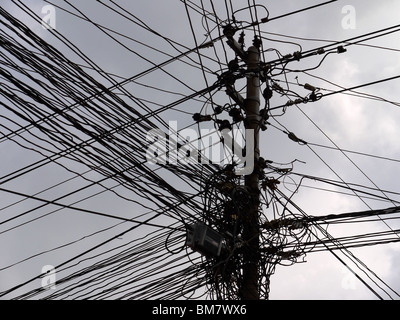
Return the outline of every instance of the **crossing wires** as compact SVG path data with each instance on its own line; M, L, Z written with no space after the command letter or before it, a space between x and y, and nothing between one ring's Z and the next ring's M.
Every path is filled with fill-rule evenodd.
M147 4L132 6L112 1L98 1L94 4L45 1L56 9L60 27L38 32L44 17L22 1L12 0L12 10L1 7L0 120L0 148L24 155L18 160L7 159L0 173L0 193L5 199L0 208L0 237L6 242L28 243L17 256L7 256L0 268L1 276L16 273L18 277L0 287L0 297L17 299L241 299L244 279L243 272L249 262L247 249L254 239L245 232L246 212L256 202L246 183L246 174L237 174L250 158L246 130L250 127L246 102L247 80L256 77L261 80L255 89L261 98L260 110L251 126L260 134L260 156L255 159L253 174L257 175L258 198L256 215L258 291L261 298L267 299L274 295L273 279L285 267L295 268L309 256L328 253L333 261L347 268L373 297L394 299L399 296L395 284L385 280L353 250L369 250L377 246L395 246L398 241L399 193L392 184L386 185L364 162L370 158L383 172L387 162L397 171L397 156L375 152L377 145L364 152L366 145L357 143L358 132L342 147L345 130L330 130L333 122L340 124L348 113L340 114L332 106L333 99L350 98L355 106L361 100L397 108L396 99L372 91L399 79L397 74L375 74L375 78L337 84L329 65L346 64L353 48L369 54L373 49L397 55L396 50L377 43L397 33L398 24L335 41L299 35L289 21L319 14L324 17L339 1L329 1L305 7L291 5L286 12L256 0L215 2L183 0L175 3L162 3L157 15ZM220 254L211 257L190 242L195 230L205 230L220 240ZM246 53L251 46L258 49L260 61L249 69ZM42 284L51 278L41 267L51 264L54 268L56 290ZM294 33L273 32L273 28L284 28ZM324 115L329 112L337 116L329 122ZM62 28L62 21L70 21L71 29ZM170 21L177 21L177 30Z

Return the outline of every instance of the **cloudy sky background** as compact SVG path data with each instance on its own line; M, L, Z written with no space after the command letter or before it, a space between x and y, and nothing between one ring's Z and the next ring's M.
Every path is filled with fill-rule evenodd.
M372 100L342 94L329 96L315 103L290 107L277 121L305 141L332 147L331 139L339 148L400 160L400 118L399 107L387 102ZM108 219L71 213L67 214L55 214L0 235L0 291L4 290L38 275L44 265L55 265L125 228L121 225L80 242L78 248L73 246L31 259L10 268L3 268L37 253L75 240L119 222ZM399 24L400 3L394 0L374 1L341 1L260 25L266 37L300 43L304 51L317 48L328 43L315 40L329 40L340 41ZM330 54L319 68L309 72L318 78L292 73L287 76L292 89L304 96L309 92L294 84L298 81L303 84L307 82L317 87L329 90L341 90L331 83L347 88L399 75L400 67L399 34L395 33L366 43L382 48L367 46L350 46L345 54ZM278 266L271 280L270 299L376 299L375 295L359 281L329 252L307 253L306 262L287 267ZM56 30L69 40L105 71L126 78L152 67L152 63L147 62L109 38L92 25L56 8ZM358 168L339 151L312 147L344 181L381 189L400 193L398 182L400 167L398 162L352 154L348 155ZM195 44L183 3L177 0L117 1L120 5L141 19L153 29L188 48L194 48ZM306 146L298 145L272 127L262 133L261 155L278 163L289 163L296 159L294 171L336 180L337 176ZM309 215L320 215L367 210L367 206L357 197L303 187L291 199ZM174 56L178 54L168 43L91 1L70 1L94 21ZM400 246L395 244L350 250L364 263L395 290L400 291L400 278L397 265L400 261ZM194 71L181 63L174 63L165 68L185 83L180 83L158 71L139 79L145 84L184 94L192 93L184 84L201 91L206 85L201 70ZM6 184L9 189L31 194L70 178L74 175L53 163ZM0 143L2 176L41 158L40 154L21 148L12 141ZM140 213L144 210L108 192L79 204L78 206L129 217L130 212ZM11 1L5 0L0 5L27 24L35 33L53 45L74 62L83 63L76 55L40 25L18 9ZM398 103L399 79L357 90ZM267 6L271 18L316 4L320 1L274 1ZM164 105L178 98L174 95L158 92L137 84L126 85L136 96ZM388 228L381 222L328 229L334 236L359 234ZM169 57L125 38L118 38L127 46L155 63L161 63ZM75 179L40 196L52 199L81 187L82 180ZM27 200L1 211L4 217L10 217L39 204L35 201ZM285 54L297 51L299 46L263 39L264 48L275 48ZM191 122L191 115L173 111L163 114L165 120L177 120L181 129ZM199 44L206 40L200 14L191 11L193 25ZM294 70L316 67L322 58L318 56L292 63L287 67ZM349 5L355 9L355 29L345 29L343 7ZM22 198L5 193L0 193L0 206L4 208ZM96 187L68 198L68 202L72 203L103 189ZM47 3L37 0L24 2L42 18L42 8ZM372 209L391 207L391 202L365 200ZM196 104L184 103L179 109L192 113L198 112ZM224 4L215 4L221 19L226 19ZM271 102L272 106L284 103L288 100L275 95ZM83 173L86 168L67 160L66 164ZM75 12L67 3L58 0L52 3ZM247 1L234 1L235 9L247 7ZM304 185L323 188L328 186L305 180ZM215 52L210 48L201 52L215 58ZM98 173L90 172L87 176L93 179L102 179ZM283 187L293 191L295 187L287 180ZM250 21L247 10L237 15ZM278 37L272 33L301 38L308 40ZM400 227L395 220L388 223L394 230ZM276 53L266 53L266 58L277 59ZM218 70L215 63L207 61L205 65ZM208 75L209 84L217 79ZM223 104L224 93L217 97ZM135 196L119 189L127 197ZM252 40L249 35L246 39L248 46ZM260 8L260 19L266 13ZM219 57L223 60L224 54L219 50ZM324 134L309 119L323 129ZM271 120L272 125L281 126ZM394 193L392 199L399 199ZM3 230L13 226L8 224Z

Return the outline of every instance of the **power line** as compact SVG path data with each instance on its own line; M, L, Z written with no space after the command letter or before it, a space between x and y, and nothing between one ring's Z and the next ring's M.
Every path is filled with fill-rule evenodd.
M340 94L362 88L387 82L395 80L400 78L400 75L396 76L394 76L370 82L364 84L358 85L340 90L335 91L324 94L321 94L320 98L318 99L338 94ZM289 106L293 104L291 104L287 103L287 104L269 108L269 110L272 110L281 109ZM303 100L306 102L310 102L310 100Z
M224 154L233 163L202 164L199 157L191 159L190 165L165 163L154 167L148 165L145 152L151 143L145 139L150 129L167 128L166 140L177 139L192 147L209 136L189 140L181 135L180 130L168 128L168 116L174 111L193 115L181 130L196 127L201 132L200 123L209 121L209 127L215 128L219 141L212 141L213 147L225 139L220 131L224 129L240 129L252 126L258 130L275 127L294 141L308 146L317 157L323 158L313 147L324 148L340 151L345 156L356 154L398 163L397 160L342 149L337 146L329 147L299 139L278 121L279 127L271 124L278 116L269 111L288 106L317 101L328 95L351 93L385 102L383 98L353 92L359 88L397 80L397 76L331 92L321 88L304 97L293 90L287 75L295 71L306 74L306 70L289 70L288 63L322 55L316 70L331 53L343 53L345 48L395 33L400 29L394 26L339 42L331 41L324 47L303 52L302 42L281 41L300 50L289 56L272 47L266 47L267 33L260 28L265 23L319 8L336 1L329 1L270 18L270 8L251 0L242 8L229 0L220 5L208 0L195 3L190 0L181 0L195 48L190 48L158 32L154 26L113 0L108 4L99 1L98 6L149 36L169 46L179 55L173 56L167 49L120 30L107 23L100 23L81 7L67 3L71 10L47 1L77 21L92 25L98 34L137 57L136 61L146 61L154 66L131 77L123 77L115 72L105 71L69 39L56 30L50 32L83 63L76 63L35 35L15 18L2 10L4 30L1 35L6 53L2 54L0 91L5 100L0 102L4 110L1 142L11 142L27 151L39 153L41 159L16 170L9 170L0 180L2 184L12 182L52 163L75 174L88 184L54 200L29 194L3 187L1 191L44 204L7 218L2 223L11 222L36 209L38 213L34 220L48 215L41 211L47 205L136 224L132 227L58 263L57 291L47 294L43 288L29 290L29 284L44 275L37 276L1 293L4 297L28 289L15 299L26 299L43 296L47 299L122 299L181 298L200 291L199 297L223 299L236 299L242 295L240 288L248 261L257 261L258 289L261 297L269 297L269 278L275 271L275 266L303 262L307 253L328 250L354 273L372 293L381 298L380 289L391 298L388 288L395 292L366 265L347 249L398 242L398 229L393 229L333 238L321 225L340 225L346 223L377 222L378 210L365 211L365 217L358 212L316 217L308 216L293 200L305 178L343 189L364 201L374 199L396 203L394 192L347 182L332 168L341 182L295 172L296 160L282 165L260 157L255 163L260 205L255 212L254 225L271 226L254 236L242 230L246 222L245 212L254 204L244 177L234 175L235 155L224 148ZM59 202L71 194L82 195L82 191L97 185L103 189L98 195L114 192L119 198L148 209L146 213L134 214L132 219L76 207L76 203L89 199L82 196L73 205ZM217 232L225 240L222 257L204 258L185 247L188 224L202 222ZM247 88L242 82L259 76L262 80L253 93L263 93L266 107L250 119L244 109L254 97L240 98ZM245 47L249 34L254 37L253 45L259 48L260 62L249 69ZM142 236L133 235L134 240L116 245L113 241L140 226L154 228L156 232ZM181 66L202 74L207 87L199 90L189 84ZM155 77L163 73L170 80L180 84L178 89L170 89L150 78L137 82L149 74ZM101 175L101 179L91 179L69 167L68 163L75 163ZM40 24L41 18L20 1L12 2ZM246 251L257 237L260 259L250 257ZM291 100L281 107L272 107L272 93ZM145 50L170 59L158 64L144 54ZM171 150L154 150L156 157L170 156ZM198 20L205 31L203 42L196 28ZM385 222L397 219L394 215L385 214L379 219ZM291 196L281 193L279 184L283 181ZM162 102L151 96L147 92L163 93ZM278 59L268 62L267 57L270 52L277 53ZM202 50L211 46L215 56L205 55ZM232 140L247 138L240 131ZM113 179L117 184L110 188L105 182ZM296 191L288 189L286 180L290 180ZM158 217L166 220L166 225L153 221ZM207 147L203 145L198 152L203 154ZM248 151L245 145L242 152L242 159ZM243 31L238 38L234 38L236 31ZM230 41L229 48L225 45L224 37ZM120 39L124 39L135 45L127 45ZM286 36L298 40L313 40ZM351 268L346 259L358 269ZM213 75L218 80L209 82ZM271 39L273 44L280 40Z

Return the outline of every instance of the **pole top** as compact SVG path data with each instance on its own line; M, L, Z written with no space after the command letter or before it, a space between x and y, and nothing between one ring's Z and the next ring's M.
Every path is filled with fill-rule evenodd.
M252 47L249 47L246 55L246 62L250 68L256 68L259 62L260 56L258 48L254 46L250 46Z
M258 55L259 51L259 50L256 46L252 45L254 46L250 46L248 49L248 53L252 52L253 53L257 53Z

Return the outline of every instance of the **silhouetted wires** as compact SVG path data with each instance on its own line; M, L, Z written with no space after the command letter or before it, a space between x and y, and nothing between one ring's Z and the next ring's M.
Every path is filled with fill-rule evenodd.
M12 143L37 155L38 159L0 177L1 188L12 193L11 183L55 164L72 176L3 207L2 211L12 208L19 212L0 220L1 236L46 219L54 214L103 195L115 195L120 202L133 206L123 224L136 223L118 232L107 228L99 229L98 234L112 230L112 234L88 248L80 247L57 265L57 290L49 293L45 288L23 289L46 275L38 275L0 293L18 299L162 299L195 298L238 299L243 267L242 250L246 245L241 238L242 213L251 200L243 184L243 177L233 175L234 156L225 150L223 155L231 164L219 159L203 159L208 148L221 144L223 128L242 130L244 114L237 102L226 94L226 84L230 82L239 94L245 94L246 70L225 42L226 29L231 28L243 50L252 44L258 46L261 54L260 73L262 80L259 90L264 99L262 125L283 134L293 142L306 147L338 178L336 182L322 177L317 188L338 194L355 197L367 204L374 199L396 204L395 194L381 188L346 155L352 152L341 148L323 131L319 130L334 146L322 146L340 151L374 186L356 188L329 165L314 147L323 145L300 138L278 119L286 114L288 107L317 102L330 95L351 92L366 85L330 92L314 85L296 83L288 79L294 74L333 83L310 73L324 64L328 56L346 53L346 48L399 31L396 26L343 41L329 41L327 45L303 51L303 39L267 33L261 28L265 23L334 3L330 1L274 17L265 5L249 0L241 8L231 0L220 5L209 1L194 2L182 1L191 36L190 44L183 44L164 34L145 19L114 1L96 3L96 7L118 18L147 36L145 40L97 19L95 15L68 1L61 5L47 1L76 21L94 29L103 39L145 66L133 76L106 71L56 29L50 34L76 58L76 62L38 36L19 20L1 8L1 41L0 86L2 114L0 143ZM398 216L382 217L372 211L368 219L351 217L325 220L311 219L294 201L295 195L304 188L303 179L317 180L318 178L296 172L299 159L284 164L263 158L260 164L261 205L259 214L260 236L260 290L263 298L269 298L270 277L278 266L304 262L306 254L321 251L340 252L355 265L366 286L379 297L377 290L394 291L347 249L398 242L398 230L389 226ZM221 257L211 258L192 252L185 244L189 224L202 221L224 236L225 251ZM327 230L327 226L384 221L384 230L335 238ZM20 209L21 203L72 181L79 181L81 187L57 197L52 196L28 209ZM12 1L23 13L40 23L40 18L21 1ZM48 249L1 268L6 270L53 250ZM306 59L314 60L314 66L299 70L290 66ZM185 151L175 163L171 160L174 145ZM79 244L81 239L60 245L57 250ZM185 129L197 129L198 135L187 137ZM320 128L304 111L306 121ZM108 214L108 219L118 219L118 213ZM210 145L205 143L210 136L217 137ZM200 152L193 158L189 146ZM66 204L64 208L51 209L52 205ZM92 210L92 214L106 215L106 212ZM234 139L243 140L243 134L238 134ZM149 156L158 163L149 164ZM173 119L183 119L177 126ZM374 95L378 101L387 101ZM361 97L373 97L357 93ZM273 96L274 106L269 101Z

